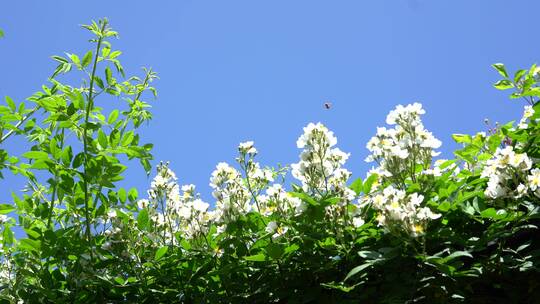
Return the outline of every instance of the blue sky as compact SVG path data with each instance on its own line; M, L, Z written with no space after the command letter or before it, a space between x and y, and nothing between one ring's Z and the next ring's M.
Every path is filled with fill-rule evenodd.
M297 160L299 152L294 143L307 123L321 121L336 133L340 149L352 154L347 166L356 176L364 176L370 165L363 161L367 153L365 144L395 105L419 101L426 109L425 124L443 143L443 156L450 157L455 146L451 139L451 133L472 133L485 130L484 118L502 122L519 119L524 103L507 99L507 94L491 87L499 75L489 66L496 62L505 62L510 70L527 67L538 61L540 41L536 38L535 23L540 6L539 1L458 0L294 1L121 1L5 1L0 8L0 26L7 36L0 40L0 95L22 100L37 91L54 69L50 55L72 52L82 54L92 46L86 42L89 36L77 26L102 17L108 17L113 28L120 32L120 38L112 46L123 51L121 59L128 74L139 73L142 66L151 67L159 73L160 79L155 83L160 96L153 104L154 120L142 130L143 141L155 143L155 161L168 160L179 177L179 183L196 183L206 200L210 200L208 179L216 164L222 161L233 162L239 141L254 140L260 153L259 159L263 165L289 164ZM150 183L140 167L134 163L122 185L136 187L143 192ZM7 200L9 191L22 187L7 174L7 180L0 181L0 199ZM16 152L22 149L22 141L14 141L6 146ZM332 101L333 109L325 110L322 104L327 101ZM113 104L120 101L112 98L100 102Z

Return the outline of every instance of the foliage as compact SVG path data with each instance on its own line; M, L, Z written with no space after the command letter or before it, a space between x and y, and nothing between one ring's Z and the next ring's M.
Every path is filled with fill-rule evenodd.
M247 303L372 303L537 303L540 299L538 288L539 254L540 142L539 67L519 71L511 78L502 64L493 65L503 78L494 85L500 90L515 89L510 98L523 98L528 103L522 119L474 135L454 134L455 141L463 145L451 160L435 160L440 143L423 125L420 118L425 112L420 104L396 107L386 118L390 127L379 128L366 147L371 153L367 160L378 164L365 178L349 182L351 173L342 167L350 155L338 149L336 136L320 123L306 126L296 145L302 150L299 162L291 165L292 176L300 182L285 190L287 167L261 167L256 158L258 151L250 140L239 145L236 165L218 164L210 179L215 201L213 210L197 193L194 185L180 185L166 163L160 163L146 196L140 197L136 190L117 187L131 159L137 159L149 174L152 144L141 144L137 129L152 117L144 96L157 93L151 85L157 74L147 69L143 77L127 77L110 40L118 35L102 20L82 27L91 32L93 48L81 56L69 53L52 57L58 64L47 86L27 99L29 104L6 97L6 105L0 106L0 147L15 136L25 137L31 148L17 157L0 148L0 173L10 172L23 176L27 182L24 192L13 195L13 203L0 205L0 303L115 303L120 302ZM79 86L68 85L59 79L69 72L85 77ZM24 237L15 238L16 229L24 231ZM111 107L109 101L124 103Z

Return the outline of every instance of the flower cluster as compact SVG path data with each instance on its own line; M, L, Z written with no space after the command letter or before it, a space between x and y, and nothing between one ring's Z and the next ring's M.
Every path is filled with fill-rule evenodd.
M428 169L431 164L432 157L439 155L433 150L441 147L441 142L425 129L419 116L425 113L421 104L416 103L405 106L399 105L392 111L388 115L386 119L387 124L396 126L394 128L388 129L384 127L379 127L375 136L370 139L366 147L371 153L366 159L367 162L377 162L380 166L374 170L378 175L388 178L394 178L398 180L402 180L409 176L415 176L417 165L421 165L423 169Z
M157 174L154 178L151 183L151 187L148 191L148 194L151 200L157 201L163 198L170 204L178 203L179 199L179 187L175 173L170 169L168 163L161 162L157 167ZM163 203L156 207L161 209L163 211L165 211L166 205Z
M273 214L278 214L283 217L291 215L298 215L304 212L307 207L306 203L298 198L294 197L287 193L281 184L273 184L272 186L268 187L265 194L257 196L257 201L260 207L259 213L265 216L270 216ZM255 208L259 208L256 205Z
M179 217L179 228L181 229L183 237L187 239L194 239L200 236L205 236L209 229L210 223L213 217L213 213L208 211L209 204L201 200L198 193L195 192L195 186L191 184L182 186L182 193L179 206L177 213Z
M13 268L9 258L3 258L1 259L0 260L0 286L7 284L9 284L10 281L14 279L14 275L12 269Z
M343 191L343 186L352 173L342 167L351 154L342 152L339 148L332 148L337 144L337 140L333 133L320 123L315 124L311 123L304 127L304 132L297 141L297 147L303 150L300 155L300 162L291 165L292 169L292 176L302 182L303 190L317 196L324 192L336 192Z
M412 237L416 237L424 234L430 220L439 218L442 215L434 213L427 207L421 207L424 197L416 193L408 194L405 191L397 189L392 186L387 186L383 191L368 198L368 201L374 209L378 211L377 222L387 230L391 232L398 233L404 232Z
M157 174L152 181L150 190L148 191L149 199L142 199L138 201L138 206L141 210L146 209L153 224L157 232L162 232L154 235L156 239L162 239L167 243L175 244L175 237L178 232L186 239L191 239L203 235L208 232L209 223L215 214L208 212L209 204L200 199L199 194L195 193L195 185L185 185L181 187L182 195L180 192L180 186L178 185L175 173L168 166L168 164L160 163L157 168Z
M503 148L497 148L493 158L487 160L480 177L487 177L489 178L485 192L485 196L491 199L504 198L519 198L527 194L529 188L534 191L536 190L534 177L536 170L532 174L528 179L527 175L532 166L532 162L526 153L516 153L511 145Z
M339 202L328 205L325 209L325 214L329 221L333 223L344 223L349 203L355 199L356 193L346 186L346 182L351 177L351 172L342 167L351 154L346 153L335 147L337 140L332 131L328 130L323 124L319 123L316 124L310 123L303 130L304 132L297 141L297 147L303 150L300 155L300 162L291 165L292 169L292 175L302 183L302 187L304 191L315 197L321 197L326 194L330 194L335 197L339 198Z
M210 180L210 185L213 190L212 194L216 201L216 205L214 217L217 224L220 224L221 229L225 228L226 224L237 219L239 215L245 214L250 211L251 207L250 203L251 199L249 191L244 185L241 174L234 168L227 163L221 162L212 173Z
M526 105L524 108L524 112L522 118L521 118L519 123L518 126L519 129L527 129L528 127L528 123L530 119L534 114L535 111L531 105Z
M109 210L106 217L107 221L110 222L111 226L103 232L105 238L101 246L101 248L110 252L121 258L133 261L136 260L136 256L130 253L130 247L136 244L126 239L126 235L129 235L128 231L130 230L130 224L126 223L121 219L124 217L129 217L129 222L133 223L134 219L131 213L118 210Z
M254 194L259 192L263 189L267 187L269 183L274 181L274 173L271 169L267 168L261 169L259 163L254 161L254 157L257 155L257 151L255 147L253 141L247 141L239 144L238 150L240 155L236 160L240 166L244 173L246 178L245 181L246 186L251 194Z
M408 180L415 182L421 175L438 177L448 172L456 173L458 169L456 164L451 161L439 160L432 166L432 158L440 154L434 150L441 146L441 142L425 129L421 120L421 115L425 113L421 104L416 103L405 106L399 105L389 113L385 123L396 126L389 129L385 127L379 127L375 136L370 139L365 147L372 153L366 158L366 162L376 162L379 166L374 168L369 172L370 176L374 175L376 178L371 187L372 191L359 201L373 207L378 213L377 219L378 223L391 233L408 235L414 237L423 235L430 220L436 219L442 215L433 213L428 207L422 206L424 197L417 193L408 194L405 190ZM388 185L382 189L381 185Z

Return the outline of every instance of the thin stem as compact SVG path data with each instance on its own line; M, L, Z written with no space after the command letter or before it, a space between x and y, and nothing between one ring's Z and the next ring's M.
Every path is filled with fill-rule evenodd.
M93 104L94 98L93 93L94 81L99 55L99 53L103 39L103 35L100 35L97 42L96 51L94 59L90 82L89 88L88 99L88 103L86 109L83 131L84 159L84 190L85 206L86 228L86 237L89 244L91 241L90 212L89 214L89 196L90 196L88 184L88 171L87 173L89 159L88 144L88 140L87 136L88 130L88 125L90 113L93 108ZM101 33L104 32L107 24L108 23L104 20L102 24ZM92 250L90 252L92 261L93 259L93 255Z
M139 99L144 91L145 91L146 86L148 86L148 82L150 81L150 76L151 68L150 71L145 75L145 79L144 79L142 88L137 94L134 100L135 101ZM122 138L128 123L128 122L127 118L124 123L120 132L120 138Z
M0 144L6 140L8 138L28 119L38 110L39 106L37 106L29 112L28 115L24 116L14 127L14 129L12 129L5 134L5 135L0 138Z
M50 208L47 223L47 227L52 228L51 226L51 222L54 209L54 203L56 198L57 190L58 176L57 171L54 178L55 185L54 183L52 194L51 197ZM64 141L64 130L66 129L62 129L61 134L61 138L60 147L61 151L63 149Z
M260 207L260 205L257 199L257 196L251 186L250 181L248 169L248 162L246 162L245 157L244 155L243 169L246 175L246 181L248 189L258 209L259 213L262 211ZM264 215L263 217L261 213L261 217L260 217L262 221L265 226L267 225L266 221L264 219Z

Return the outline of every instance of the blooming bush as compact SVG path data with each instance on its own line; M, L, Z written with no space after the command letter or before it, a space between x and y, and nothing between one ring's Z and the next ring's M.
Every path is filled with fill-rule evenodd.
M145 195L116 186L131 160L138 159L149 175L152 145L139 143L138 126L152 118L146 98L155 91L151 84L157 75L146 69L143 77L127 77L118 58L121 52L113 49L109 40L117 35L104 20L84 26L93 36L94 49L81 55L52 56L58 65L48 85L27 99L31 106L6 98L6 105L0 106L0 145L16 136L24 137L32 148L18 156L0 148L0 172L22 175L27 181L24 191L14 194L12 202L0 204L0 303L116 303L124 302L235 303L413 303L537 303L540 299L538 285L540 247L538 235L540 191L540 105L540 69L518 70L511 78L502 64L493 65L503 79L494 85L500 90L515 89L510 97L527 101L522 119L474 135L454 134L455 141L463 145L450 160L436 159L441 142L422 125L421 116L426 113L421 104L399 105L385 118L389 127L380 127L366 145L370 154L365 160L377 164L365 177L350 181L351 173L343 167L351 154L339 150L336 136L321 123L310 123L298 139L299 161L287 167L262 167L256 160L258 152L253 141L240 143L235 164L219 163L209 179L214 201L203 202L194 185L181 185L167 163L160 163ZM103 110L98 103L106 96L120 97L126 101L122 109ZM80 86L61 83L61 75L76 72L88 78ZM286 177L289 171L294 179L289 186Z

